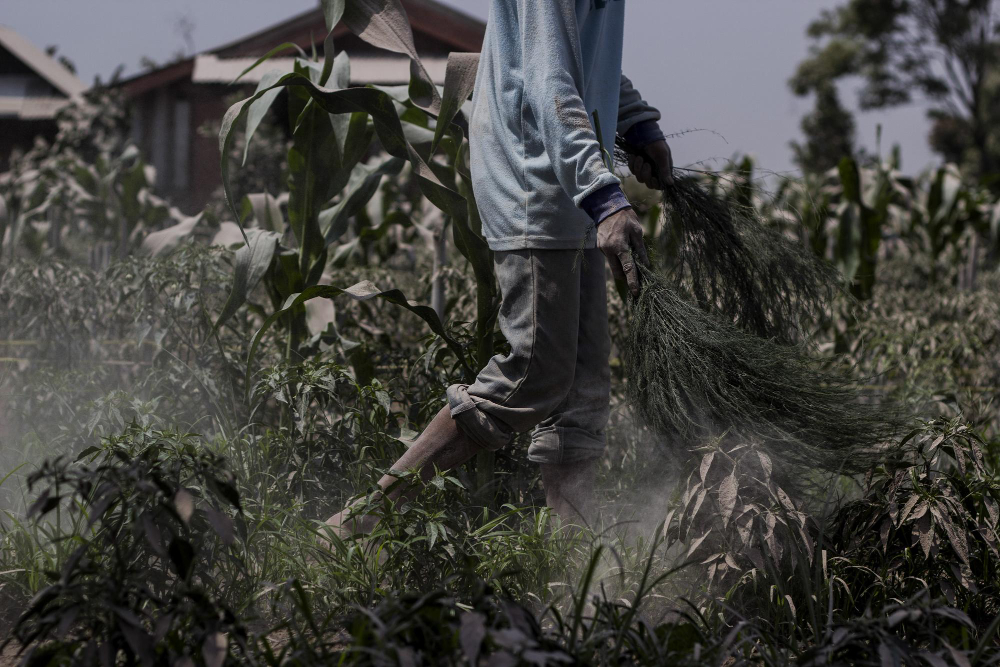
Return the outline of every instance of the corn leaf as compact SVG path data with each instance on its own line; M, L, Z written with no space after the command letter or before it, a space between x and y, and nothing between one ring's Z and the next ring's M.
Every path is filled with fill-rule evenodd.
M372 166L360 164L355 167L346 190L338 204L321 212L319 216L319 223L327 245L338 240L346 230L349 219L368 203L376 192L384 176L398 174L405 163L401 158L389 157L378 165Z
M343 11L343 21L355 35L374 46L408 56L410 60L411 79L409 88L410 98L414 103L435 113L440 109L441 99L436 87L421 61L415 47L411 27L405 11L400 0L353 0Z
M407 142L392 100L385 92L371 88L351 88L339 90L332 90L319 86L298 71L285 75L275 83L274 87L289 87L296 86L304 88L316 103L330 114L365 112L371 116L375 130L384 149L391 155L409 159L417 184L424 196L447 215L466 217L468 213L468 203L462 195L443 185L412 146ZM267 91L258 91L254 95L231 106L224 116L220 133L221 170L227 202L237 219L239 214L235 206L229 171L228 151L235 136L234 129L246 116L250 104Z
M449 56L440 109L432 146L432 150L436 148L443 137L448 127L473 91L480 57L479 53L451 53Z
M236 252L235 259L234 282L225 306L215 324L216 331L246 302L253 290L266 273L273 259L279 238L277 233L257 229L250 232L250 242Z
M367 280L345 289L330 285L319 285L308 288L299 293L290 295L279 310L269 316L255 334L252 341L248 358L246 376L246 386L248 392L251 385L251 369L257 348L264 334L283 314L300 307L309 300L317 298L334 298L343 295L360 302L381 299L402 307L423 319L434 333L441 337L468 371L462 345L449 334L435 311L428 306L411 304L402 291L395 289L383 291L371 282Z

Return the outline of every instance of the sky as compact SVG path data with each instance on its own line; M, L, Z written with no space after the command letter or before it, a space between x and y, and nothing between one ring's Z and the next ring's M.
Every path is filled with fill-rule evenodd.
M799 121L812 105L809 99L795 98L786 83L810 46L804 27L824 9L838 5L837 0L627 0L624 70L647 100L661 109L664 117L661 125L667 134L699 129L670 140L677 165L684 165L750 154L764 170L795 174L789 142L800 137ZM270 25L316 5L316 0L0 0L0 20L41 47L54 45L77 65L79 76L88 84L98 75L107 80L119 65L124 65L126 74L138 71L144 57L163 63L180 51L188 53L212 48ZM901 145L904 171L915 173L936 160L925 142L928 129L924 107L919 104L887 112L861 114L857 117L860 144L875 151L877 127L881 124L883 154L895 144ZM490 0L441 0L446 3L485 20ZM845 85L845 103L855 104L857 83Z

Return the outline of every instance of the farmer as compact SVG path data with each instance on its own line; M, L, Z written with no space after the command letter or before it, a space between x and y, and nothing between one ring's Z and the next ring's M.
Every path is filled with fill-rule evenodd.
M596 463L606 447L605 428L609 416L610 350L604 256L617 280L624 280L633 294L640 288L636 262L646 262L641 226L609 164L617 131L643 154L631 157L630 171L652 189L671 184L672 156L658 125L660 113L643 101L621 70L625 0L493 0L479 66L470 127L471 173L486 241L493 252L502 299L498 325L512 348L509 355L495 355L472 384L448 387L448 403L391 469L398 471L419 469L426 480L439 468L453 469L483 450L496 450L510 444L516 433L533 432L528 458L540 464L547 504L566 521L586 521L590 518ZM353 515L349 507L326 522L340 535L372 530L375 517ZM387 474L378 483L384 490L397 479ZM598 140L595 115L603 132Z

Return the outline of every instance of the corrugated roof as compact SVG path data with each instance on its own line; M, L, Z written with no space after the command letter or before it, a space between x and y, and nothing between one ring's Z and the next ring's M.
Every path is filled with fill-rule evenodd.
M0 24L0 44L54 87L68 97L74 97L81 94L86 90L87 86L61 64L9 27Z
M383 85L405 83L410 79L410 60L404 57L357 57L351 58L351 83L356 84L370 84ZM257 59L250 58L222 58L209 54L196 56L191 80L195 83L230 83ZM248 83L258 83L267 72L277 70L283 73L293 72L294 58L272 58L243 77L241 81ZM447 67L447 58L424 58L422 62L435 83L443 85Z

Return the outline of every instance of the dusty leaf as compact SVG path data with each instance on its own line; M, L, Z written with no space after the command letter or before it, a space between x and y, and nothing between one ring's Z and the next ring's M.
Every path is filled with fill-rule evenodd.
M693 508L689 519L692 520L694 519L703 503L708 491L708 489L703 488L698 494Z
M754 515L750 514L743 514L736 522L737 531L744 546L748 545L750 541L752 524L753 524Z
M727 525L735 507L737 498L738 484L734 471L730 476L726 477L720 485L719 494L720 513L724 527Z
M761 464L762 469L764 473L764 480L765 484L770 482L773 466L770 458L765 453L758 451L757 454Z
M482 643L486 635L485 616L478 612L467 612L461 615L459 636L463 652L471 665L477 665Z
M710 529L704 533L704 534L692 541L688 551L687 552L686 557L690 557L705 540L711 532L711 529Z
M186 490L180 487L176 492L174 498L174 507L180 517L185 523L189 523L194 511L194 497Z
M224 633L218 632L214 632L207 636L202 646L202 656L205 662L206 667L221 667L225 660L228 649L228 638Z
M968 545L965 533L957 528L946 512L939 511L936 507L932 507L931 510L934 516L943 527L946 534L954 550L965 566L969 567L971 566L969 558Z
M917 534L920 545L924 554L925 558L929 557L933 540L931 515L925 512L916 522L914 526L914 530Z
M790 498L784 490L779 487L777 490L777 495L779 500L781 504L787 511L793 513L797 511L794 504Z
M705 481L715 456L715 452L713 451L706 454L702 459L700 466L699 472L702 482Z
M899 515L897 525L902 525L919 500L918 494L914 493L907 501Z
M232 543L234 538L234 529L232 519L226 514L212 507L207 507L205 512L209 522L222 541L227 545Z

